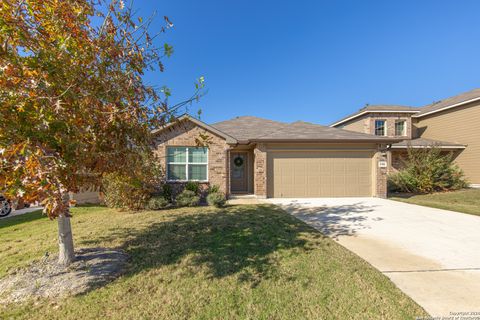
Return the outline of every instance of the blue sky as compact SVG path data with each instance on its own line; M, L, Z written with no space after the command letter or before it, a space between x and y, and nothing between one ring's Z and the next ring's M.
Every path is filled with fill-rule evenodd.
M180 101L193 93L193 81L200 76L205 76L209 93L190 109L194 113L199 106L203 110L202 120L211 123L243 115L253 115L281 121L303 120L323 124L328 124L362 107L366 104L381 104L422 105L478 87L480 72L480 25L478 21L480 1L385 1L332 0L328 1L227 1L199 0L142 1L133 2L144 17L156 9L160 25L164 14L176 25L161 39L174 46L174 55L165 61L166 72L146 75L148 83L169 86L173 92L172 102Z

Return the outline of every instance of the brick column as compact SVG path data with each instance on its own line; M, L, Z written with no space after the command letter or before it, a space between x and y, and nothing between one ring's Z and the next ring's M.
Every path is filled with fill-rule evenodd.
M231 148L227 148L225 151L225 160L226 174L225 185L226 183L225 189L225 193L227 197L229 197L231 192L231 176L230 165L231 159L230 161L231 153Z
M257 144L254 150L254 193L257 197L262 198L266 198L267 194L267 159L266 146L263 144Z
M388 150L390 151L387 151L387 164L388 168L387 169L387 173L391 173L393 171L392 160L392 151Z
M385 149L385 146L380 145L377 152L375 156L376 184L376 189L375 196L381 198L387 198L387 183L388 165L387 152ZM383 167L379 166L381 162L386 162L387 166Z

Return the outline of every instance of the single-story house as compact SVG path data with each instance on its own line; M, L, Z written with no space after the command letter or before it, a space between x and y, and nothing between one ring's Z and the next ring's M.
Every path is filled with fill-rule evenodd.
M179 189L188 181L199 181L203 187L216 185L229 196L237 194L250 194L260 198L275 197L387 197L387 149L399 139L338 129L301 121L290 123L279 122L250 116L244 116L212 124L208 124L188 115L183 115L175 122L154 131L155 139L155 152L166 173L166 182Z

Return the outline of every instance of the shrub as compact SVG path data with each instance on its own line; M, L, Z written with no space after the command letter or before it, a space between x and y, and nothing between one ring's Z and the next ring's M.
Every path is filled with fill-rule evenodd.
M170 202L172 201L172 189L171 185L167 184L163 184L162 189L162 194L165 199L166 200Z
M106 175L103 179L103 187L105 203L108 207L133 210L137 210L144 209L147 202L150 197L151 188L144 184L139 179L117 173L112 173Z
M198 182L192 181L188 181L185 186L185 190L191 191L195 193L194 194L198 195L200 190L200 186Z
M156 186L160 184L163 174L159 162L154 153L149 150L131 154L131 166L129 172L115 172L104 175L102 181L102 192L103 190L106 205L110 207L133 210L139 210L145 208Z
M220 192L215 192L213 193L209 193L207 197L207 202L209 205L217 207L217 208L222 207L224 206L226 202L226 198L224 194Z
M210 185L207 191L209 195L211 193L216 193L220 192L220 187L217 185Z
M446 154L442 154L440 149L433 146L431 148L417 149L409 148L406 159L401 159L405 168L389 176L388 182L390 191L394 191L414 193L429 193L437 191L457 190L466 187L467 185L464 175L460 168L453 162L453 157L452 153Z
M157 210L165 208L169 205L169 201L168 201L162 196L163 197L157 196L150 198L147 205L147 208L151 210Z
M183 190L176 198L176 204L179 206L196 206L199 204L200 198L193 191L189 190Z

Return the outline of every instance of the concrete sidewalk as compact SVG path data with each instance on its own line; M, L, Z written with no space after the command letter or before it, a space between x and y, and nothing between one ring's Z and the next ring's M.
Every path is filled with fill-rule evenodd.
M480 217L454 212L375 198L326 198L324 199L271 199L270 202L280 205L293 215L315 227L367 261L391 279L398 287L412 298L433 316L449 316L451 312L480 312Z
M6 219L15 216L20 215L31 212L44 209L42 208L44 207L37 206L35 207L31 207L18 210L13 210L9 215L5 217L1 217L0 219Z

